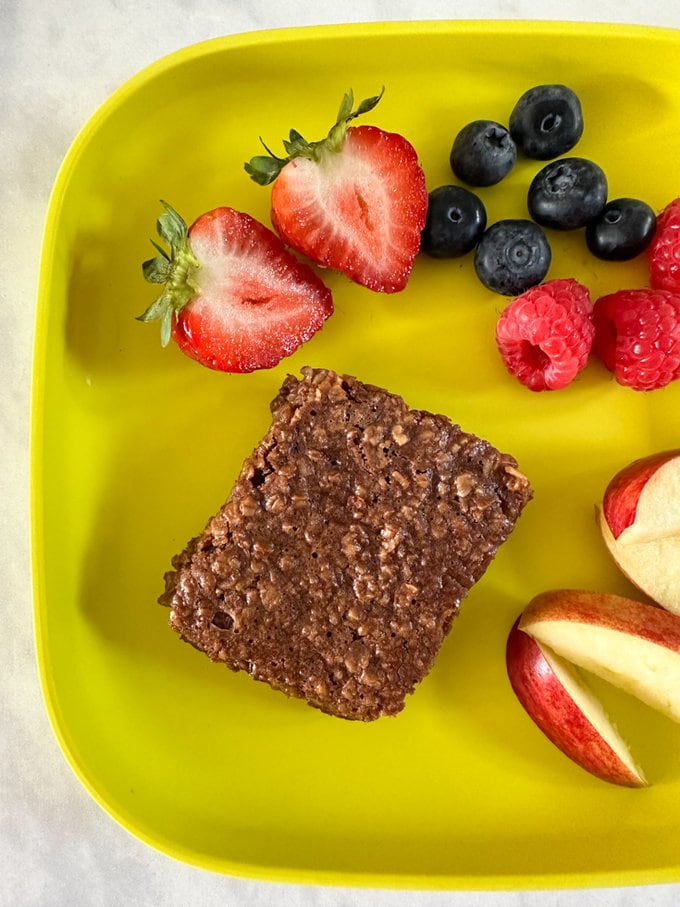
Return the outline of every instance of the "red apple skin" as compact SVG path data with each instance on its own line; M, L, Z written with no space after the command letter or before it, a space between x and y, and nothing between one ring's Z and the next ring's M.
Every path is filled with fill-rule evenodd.
M511 686L521 705L537 726L551 742L576 764L601 780L623 786L637 788L646 786L645 778L632 772L622 761L580 709L558 678L546 658L541 645L519 628L520 618L513 626L508 637L506 649L506 667Z
M604 517L614 538L618 539L622 532L634 523L640 494L647 483L660 466L672 459L680 456L680 448L658 453L635 460L618 472L610 481L604 492L602 509Z
M531 625L543 621L574 621L606 627L644 639L680 653L680 616L654 604L648 604L609 593L602 593L584 590L558 589L541 593L533 598L522 613L519 620L519 628L531 633Z

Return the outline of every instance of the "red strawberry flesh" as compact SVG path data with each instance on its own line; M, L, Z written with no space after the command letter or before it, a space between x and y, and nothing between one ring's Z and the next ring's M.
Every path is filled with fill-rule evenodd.
M317 162L303 157L292 159L282 170L272 188L272 223L285 242L322 266L339 270L356 282L373 290L389 293L401 291L407 283L418 249L427 211L427 194L424 175L414 149L403 136L371 126L348 127L340 152L326 149Z
M272 367L315 333L334 309L330 292L311 268L294 258L276 235L249 215L222 207L200 216L189 229L189 244L200 266L191 276L196 295L177 315L173 328L173 337L184 353L211 368L236 372Z

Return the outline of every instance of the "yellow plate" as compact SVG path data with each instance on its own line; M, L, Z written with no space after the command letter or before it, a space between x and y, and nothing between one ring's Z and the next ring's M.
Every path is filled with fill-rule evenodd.
M611 690L599 689L654 786L632 792L599 782L573 765L542 737L514 699L505 675L504 646L509 627L530 596L548 587L571 586L633 593L608 558L593 521L593 506L614 470L634 457L679 443L680 384L645 396L619 387L595 361L567 391L532 395L506 374L495 350L492 330L505 301L478 285L470 259L445 263L419 258L405 292L381 297L328 273L337 311L315 338L274 370L239 376L214 373L159 345L158 329L134 321L155 293L140 277L163 197L190 220L216 205L232 205L268 222L269 191L249 181L242 163L258 151L260 134L274 150L292 125L312 139L323 136L347 87L360 99L386 86L385 97L367 121L408 136L420 153L430 189L452 180L447 159L456 130L475 117L505 120L522 91L539 82L567 82L583 99L586 129L577 153L597 160L608 174L611 196L643 196L657 211L680 192L680 44L676 31L556 23L428 22L297 29L234 36L187 48L149 67L120 88L87 123L63 163L49 207L42 259L36 335L32 438L33 548L37 650L47 707L59 742L80 780L103 807L133 834L170 855L202 867L248 877L321 883L454 888L511 888L642 883L680 879L680 735L678 727ZM433 670L398 717L366 725L333 719L208 661L167 629L167 613L155 603L170 559L222 504L242 462L269 425L268 405L285 374L307 364L343 370L402 394L411 405L443 412L517 457L537 492L512 538L467 600ZM552 277L577 276L596 295L646 281L644 261L604 265L588 255L581 235L554 235ZM501 185L482 192L491 219L525 215L525 191L539 164L522 160Z

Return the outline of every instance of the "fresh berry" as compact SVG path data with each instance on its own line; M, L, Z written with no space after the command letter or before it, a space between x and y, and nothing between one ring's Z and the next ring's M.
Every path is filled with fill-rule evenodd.
M487 288L502 295L515 296L540 283L546 275L551 261L551 249L545 234L538 225L528 220L507 219L496 222L487 229L478 243L475 253L475 269L478 277Z
M588 248L597 257L605 260L620 261L632 259L639 255L649 246L655 231L656 217L651 207L639 199L623 198L608 202L600 215L586 225L585 237Z
M161 295L138 319L144 321L161 320L161 339L164 346L173 338L183 353L207 367L230 372L245 372L272 367L315 333L333 310L331 293L309 266L297 260L273 232L248 215L226 207L217 208L200 216L188 229L180 215L164 202L166 212L158 218L157 232L170 248L170 254L154 242L159 255L143 264L144 277L150 282L165 285Z
M562 159L547 164L534 177L529 188L527 200L530 215L538 223L545 227L560 230L578 229L601 214L606 204L608 187L605 174L599 166L590 160L575 157Z
M450 155L450 165L454 174L465 183L475 186L491 186L501 181L510 171L516 162L517 152L516 146L507 129L499 123L488 120L476 120L464 126L455 138Z
M566 86L558 84L534 86L521 96L511 113L509 123L511 135L517 145L527 157L540 160L549 160L565 153L577 144L583 132L583 118L581 104L576 94Z
M532 391L554 390L566 387L586 365L593 341L592 303L588 289L573 279L556 279L532 288L516 298L504 309L496 327L496 340L499 351L508 371Z
M421 250L430 256L436 258L453 258L463 256L474 248L485 229L487 219L486 210L481 200L474 193L460 186L446 185L437 188L430 192L425 226L421 236Z
M402 290L408 281L426 218L428 198L424 175L414 148L403 136L371 126L350 127L349 123L358 116L374 108L382 95L365 100L353 111L353 97L350 91L343 99L336 122L325 139L309 143L294 129L284 144L287 156L279 158L271 154L255 157L245 165L250 176L261 185L272 183L271 210L272 223L284 242L320 265L340 271L356 282L373 290L389 293Z
M657 219L657 227L655 235L650 246L648 255L651 286L658 289L666 289L676 293L680 293L680 198L677 198L666 206Z
M624 290L599 298L594 305L594 321L596 332L593 351L613 374L619 384L642 391L663 387L680 376L680 297L666 290L634 289Z

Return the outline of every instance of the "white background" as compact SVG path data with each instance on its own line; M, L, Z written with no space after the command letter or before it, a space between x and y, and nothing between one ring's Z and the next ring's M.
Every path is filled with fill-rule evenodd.
M276 27L358 21L465 18L569 19L637 23L680 27L680 6L672 0L434 0L348 0L329 2L301 0L250 0L246 3L211 0L0 0L0 449L5 460L0 471L0 574L1 578L0 683L0 905L56 905L66 907L82 905L198 905L331 905L493 907L603 905L674 905L680 903L680 885L591 891L465 893L365 891L271 884L227 878L188 867L150 849L123 830L93 802L67 767L50 729L40 695L34 658L28 536L28 425L32 336L41 234L50 190L61 162L78 130L113 90L150 62L185 45L224 34Z

